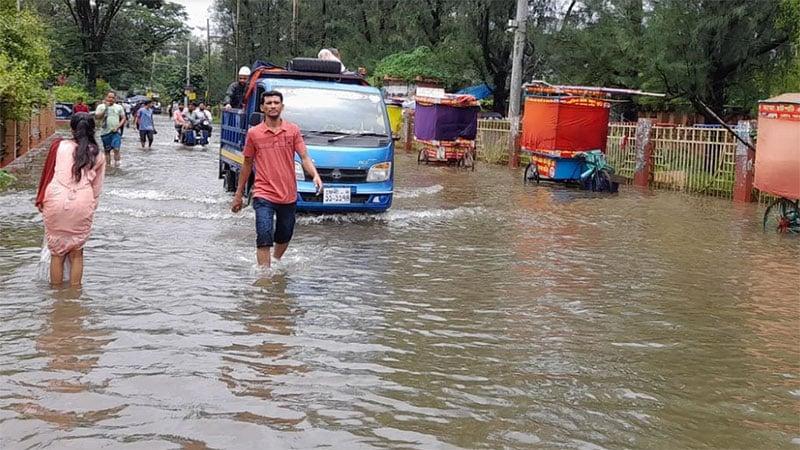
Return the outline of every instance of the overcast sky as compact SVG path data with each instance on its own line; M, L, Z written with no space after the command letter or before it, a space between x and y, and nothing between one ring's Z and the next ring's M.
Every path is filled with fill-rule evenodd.
M170 0L171 2L180 4L185 7L188 17L188 25L193 28L193 33L199 35L205 36L205 31L201 32L196 28L201 27L205 28L206 24L206 19L210 17L210 9L213 3L213 0Z

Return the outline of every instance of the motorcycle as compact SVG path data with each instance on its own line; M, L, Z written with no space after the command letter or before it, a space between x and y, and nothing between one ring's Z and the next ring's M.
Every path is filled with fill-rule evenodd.
M196 124L190 129L184 130L182 134L181 141L183 145L191 147L199 145L204 147L208 145L210 133L210 124L208 120L205 120L200 123Z

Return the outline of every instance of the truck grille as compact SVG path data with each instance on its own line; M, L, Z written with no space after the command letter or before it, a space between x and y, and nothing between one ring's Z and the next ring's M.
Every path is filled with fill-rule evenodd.
M346 184L351 183L361 183L366 182L368 170L358 169L343 169L321 168L317 168L317 172L324 183L342 183ZM306 181L310 181L313 179L306 173L305 178Z

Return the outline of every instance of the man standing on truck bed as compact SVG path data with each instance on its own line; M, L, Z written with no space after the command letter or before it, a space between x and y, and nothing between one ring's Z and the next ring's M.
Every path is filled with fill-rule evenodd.
M312 175L314 183L318 192L322 192L323 184L309 155L298 126L280 118L284 106L282 93L275 91L269 91L262 94L259 107L264 114L264 121L248 130L243 151L244 161L239 178L238 186L230 209L235 213L242 209L244 188L250 176L254 162L256 167L255 181L253 187L253 207L256 213L257 259L259 265L270 266L270 248L275 247L273 256L277 261L283 256L292 237L295 223L297 191L294 154L299 154L304 172Z
M241 109L243 106L243 101L245 93L247 81L251 73L250 69L246 66L242 66L238 73L238 80L231 83L227 89L225 98L223 102L226 110L235 109Z

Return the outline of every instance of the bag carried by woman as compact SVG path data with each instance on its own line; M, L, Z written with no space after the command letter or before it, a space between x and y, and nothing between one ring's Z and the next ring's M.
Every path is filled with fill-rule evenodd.
M72 139L54 141L50 148L43 170L36 201L36 205L44 217L45 239L50 255L50 282L55 286L60 286L63 282L65 261L69 261L71 268L69 275L70 285L78 287L81 283L83 268L83 247L91 231L94 214L102 187L105 170L105 156L99 149L95 137L95 119L90 113L73 114L70 124L72 131ZM42 260L46 259L46 252L42 251Z

